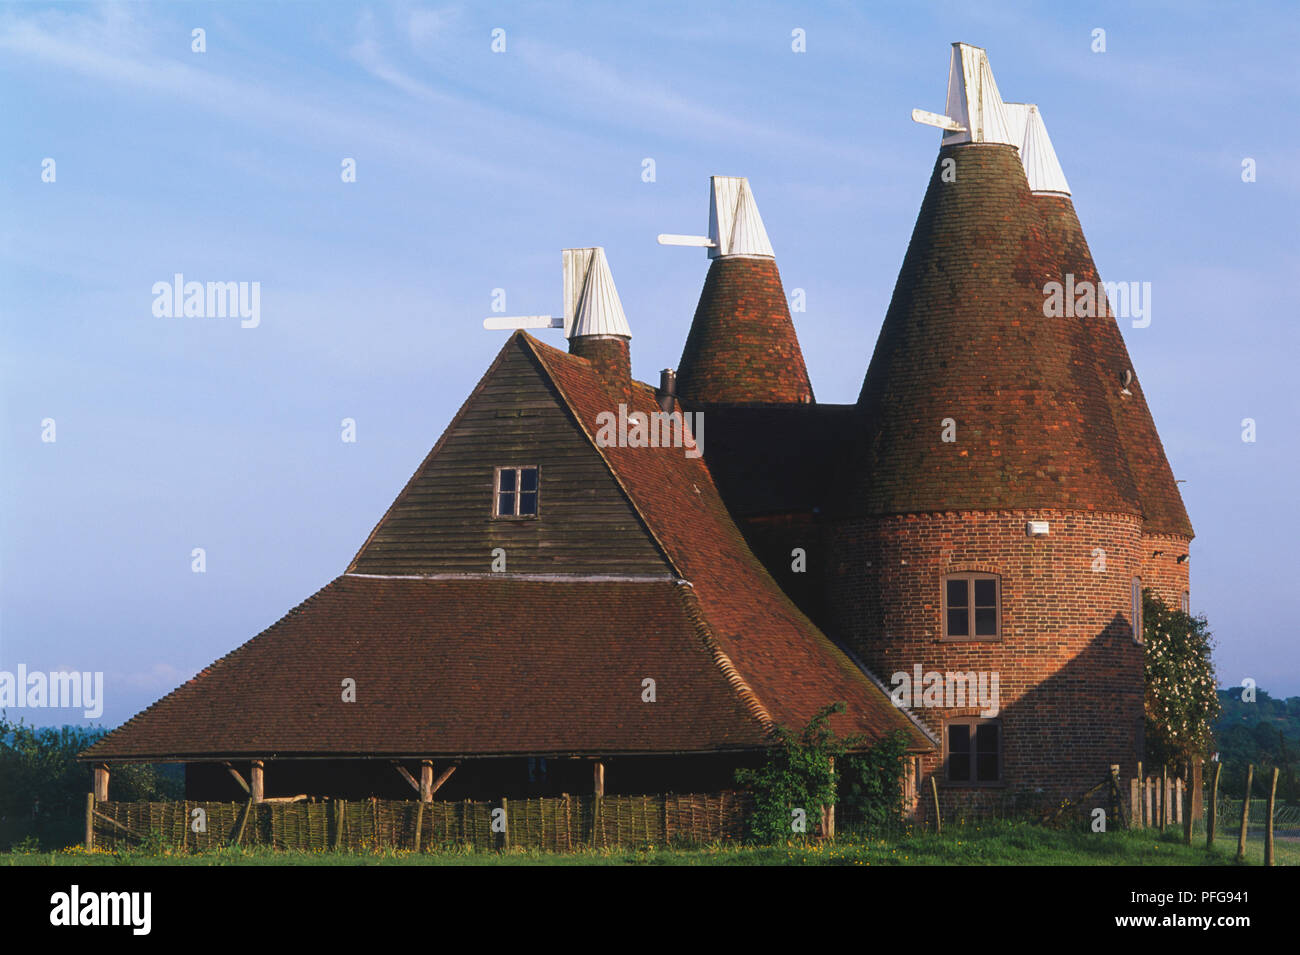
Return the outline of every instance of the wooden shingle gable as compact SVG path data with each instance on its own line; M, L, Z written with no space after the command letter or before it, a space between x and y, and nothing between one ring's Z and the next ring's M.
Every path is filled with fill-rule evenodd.
M506 572L524 574L675 576L674 571L596 448L592 444L523 335L513 336L349 565L348 573L389 575L475 574L492 572L494 551L503 551ZM506 520L492 514L497 467L537 467L540 475L539 513L535 518Z

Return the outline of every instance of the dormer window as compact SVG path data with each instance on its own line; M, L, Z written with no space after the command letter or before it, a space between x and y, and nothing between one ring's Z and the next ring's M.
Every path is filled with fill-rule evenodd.
M500 467L496 469L494 500L494 516L502 518L535 518L539 511L539 469L535 466L522 466L520 467Z

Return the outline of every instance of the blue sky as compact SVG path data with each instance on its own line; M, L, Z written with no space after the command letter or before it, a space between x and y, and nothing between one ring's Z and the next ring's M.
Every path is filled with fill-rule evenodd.
M1223 682L1252 677L1273 694L1300 694L1295 620L1297 517L1296 277L1300 18L1288 3L1236 6L1184 2L1152 5L830 4L811 10L764 4L575 5L259 4L3 5L0 24L0 668L104 670L107 726L120 722L264 628L341 572L505 340L481 327L495 288L505 288L511 315L560 309L559 249L603 244L632 327L633 372L645 381L677 362L708 263L702 250L657 247L656 233L705 231L709 174L749 176L787 287L807 290L797 327L819 401L855 400L933 164L939 132L910 122L912 107L943 111L950 42L985 46L1004 99L1039 103L1103 278L1153 283L1151 327L1123 330L1193 521L1192 607L1210 617ZM152 285L179 272L192 279L261 282L261 321L154 318ZM68 710L13 712L41 724L75 719ZM357 420L357 443L340 441L342 418ZM192 548L206 549L207 573L191 573ZM1242 418L1257 419L1258 441L1242 443ZM1258 182L1241 182L1242 158L1256 159ZM340 181L343 158L356 158L357 182ZM191 52L192 28L206 30L206 53ZM1091 52L1095 27L1106 29L1106 53ZM806 30L806 53L791 51L793 29ZM56 182L41 182L44 158L56 160ZM56 442L41 442L44 418L56 420ZM505 29L506 52L491 52L493 29ZM655 182L642 181L643 159L655 160Z

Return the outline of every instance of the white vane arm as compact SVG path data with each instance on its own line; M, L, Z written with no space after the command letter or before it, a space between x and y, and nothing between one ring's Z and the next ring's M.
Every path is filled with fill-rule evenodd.
M707 236L702 236L671 234L660 234L657 238L658 244L668 246L679 246L712 248L716 247L716 243Z
M950 117L919 109L913 109L911 116L914 122L936 127L949 132L958 132L967 131L965 127Z

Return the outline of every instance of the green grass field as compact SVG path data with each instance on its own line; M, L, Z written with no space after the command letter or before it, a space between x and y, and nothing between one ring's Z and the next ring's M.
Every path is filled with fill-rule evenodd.
M1214 852L1206 852L1203 835L1198 835L1192 847L1181 845L1179 834L1149 831L1100 834L1051 829L1029 823L997 822L950 829L939 835L928 832L913 832L882 840L843 834L836 842L770 847L721 845L687 849L593 850L570 854L551 854L535 851L474 852L455 850L421 854L389 850L370 852L277 852L266 849L228 849L202 853L86 852L77 846L56 852L0 853L0 864L11 866L34 865L685 865L1049 865L1147 865L1210 866L1235 865L1236 833L1219 836ZM1300 865L1300 839L1277 839L1275 848L1277 865ZM1263 835L1252 833L1248 843L1246 865L1261 865L1263 860Z

